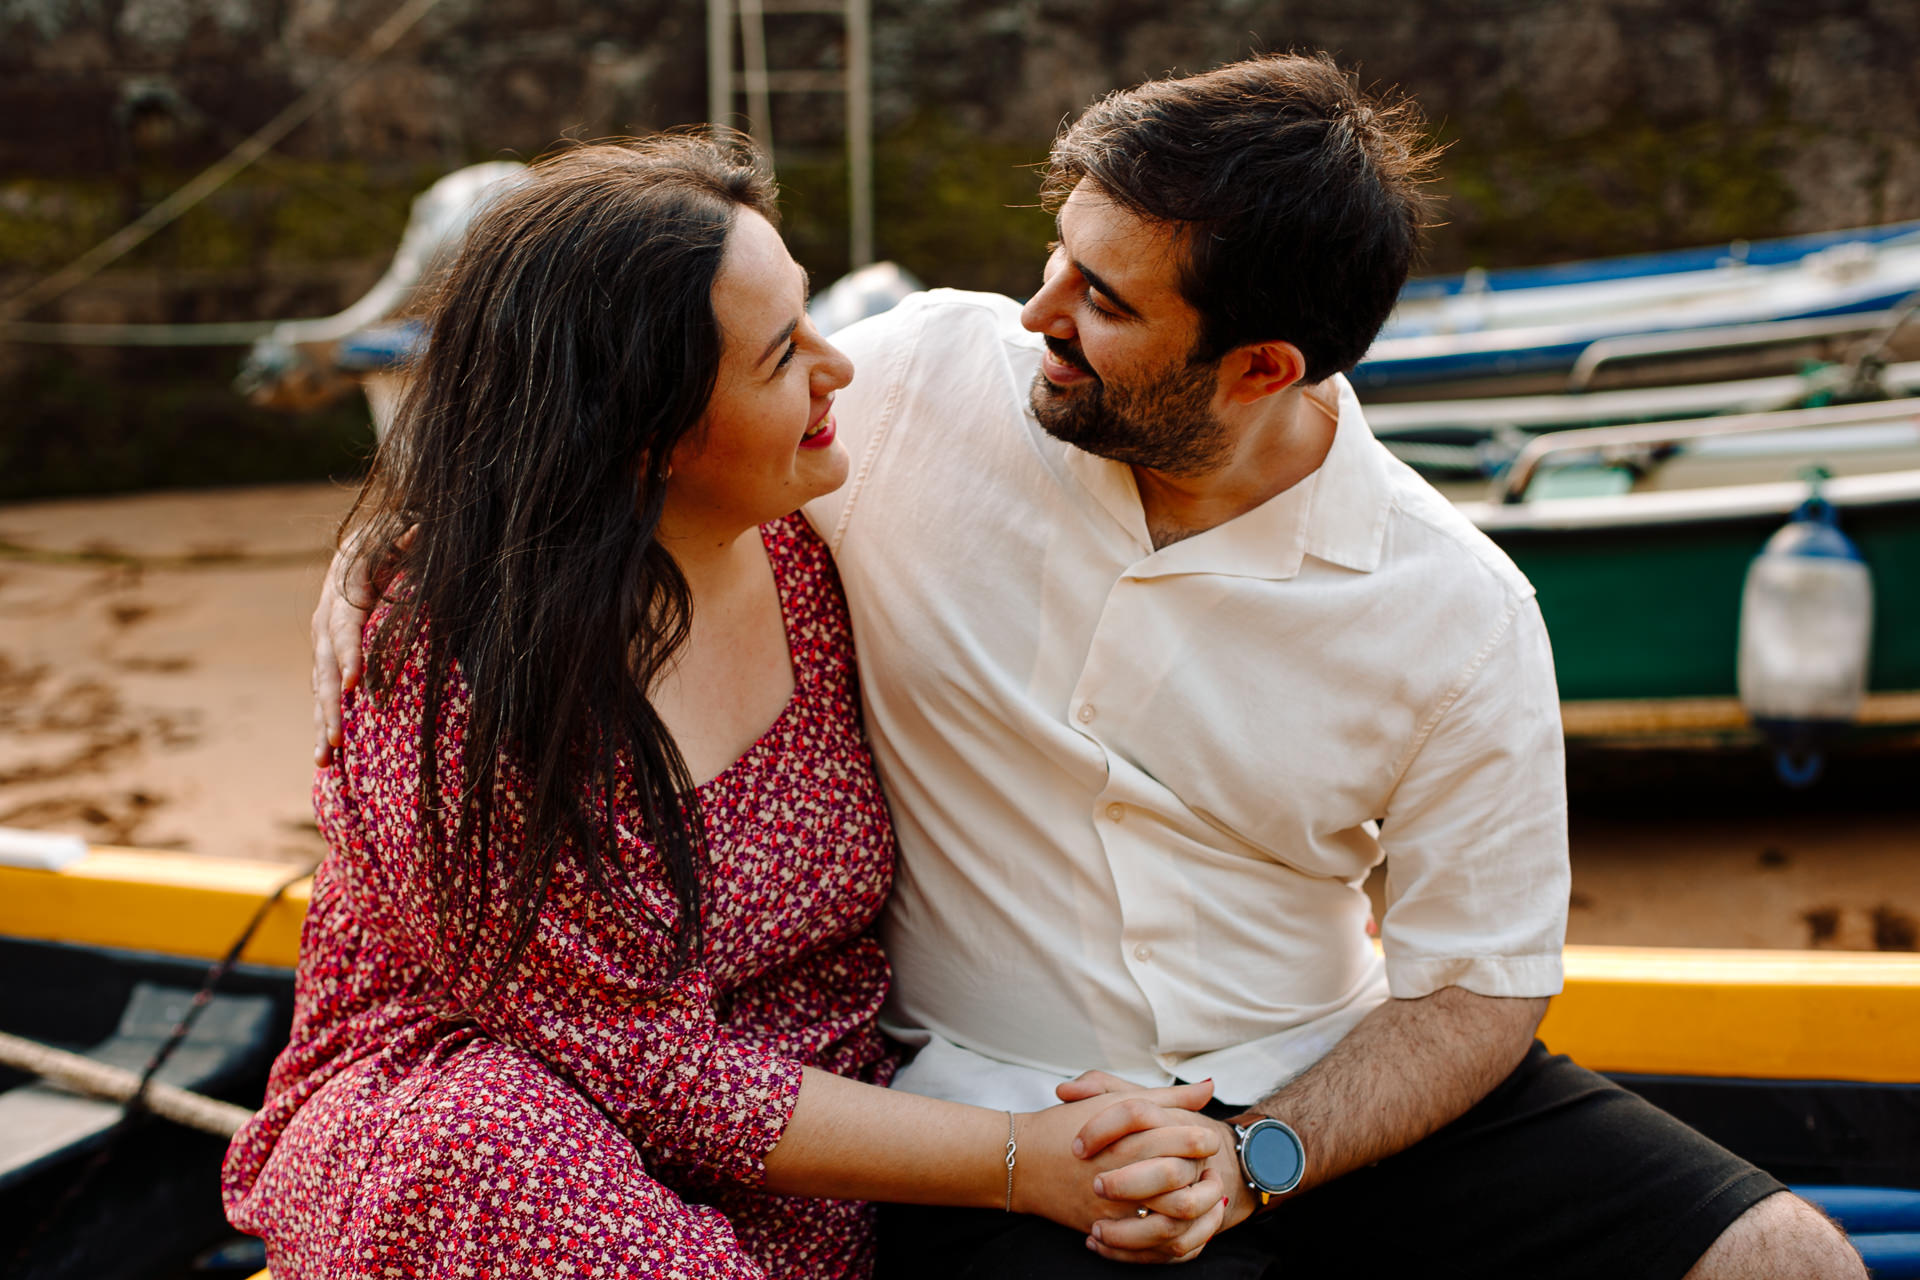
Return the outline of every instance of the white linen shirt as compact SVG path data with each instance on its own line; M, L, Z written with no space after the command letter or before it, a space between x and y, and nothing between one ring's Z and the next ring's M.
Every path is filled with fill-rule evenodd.
M1096 1066L1145 1084L1213 1076L1221 1100L1250 1104L1319 1058L1379 1002L1455 985L1492 997L1557 993L1568 887L1562 743L1548 640L1528 583L1499 550L1373 439L1344 377L1321 388L1339 423L1326 462L1305 480L1232 521L1155 551L1130 469L1048 437L1028 409L1042 346L1008 298L938 290L834 336L857 366L835 418L853 459L850 482L807 510L835 554L853 617L867 724L902 855L882 934L896 977L885 1025L923 1049L895 1086L998 1108L1046 1106L1055 1082ZM1368 938L1364 879L1384 855L1389 876L1381 955Z

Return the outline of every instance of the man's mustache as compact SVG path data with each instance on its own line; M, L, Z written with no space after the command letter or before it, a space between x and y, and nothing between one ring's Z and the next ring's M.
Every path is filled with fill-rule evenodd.
M1051 336L1044 336L1044 340L1049 350L1059 361L1070 365L1092 377L1098 377L1078 349L1065 341Z

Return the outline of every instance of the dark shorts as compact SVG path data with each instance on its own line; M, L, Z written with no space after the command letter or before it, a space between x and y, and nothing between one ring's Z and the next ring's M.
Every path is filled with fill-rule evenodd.
M1759 1200L1783 1188L1779 1182L1626 1090L1537 1044L1512 1075L1462 1118L1404 1152L1303 1194L1217 1238L1199 1258L1176 1268L1181 1280L1440 1277L1591 1280L1678 1280L1732 1222ZM1075 1277L1136 1280L1156 1269L1105 1261L1085 1248L1082 1235L1042 1220L980 1210L883 1206L878 1280L1071 1280Z

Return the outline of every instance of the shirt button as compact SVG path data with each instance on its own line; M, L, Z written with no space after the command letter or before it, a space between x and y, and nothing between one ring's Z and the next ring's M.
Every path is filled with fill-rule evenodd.
M1091 704L1082 704L1078 710L1077 716L1080 722L1085 723L1091 722L1095 715L1095 710Z
M1105 813L1107 818L1115 822L1119 822L1123 819L1125 812L1124 806L1118 803L1114 803L1107 806Z
M1135 945L1133 952L1134 957L1141 962L1150 961L1153 955L1153 949L1151 945L1143 942Z

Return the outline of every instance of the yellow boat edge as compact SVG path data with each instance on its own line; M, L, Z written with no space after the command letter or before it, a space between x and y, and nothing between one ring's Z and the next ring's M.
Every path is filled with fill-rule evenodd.
M1920 955L1899 953L1716 950L1680 948L1570 946L1565 949L1566 986L1548 1012L1540 1036L1550 1047L1602 1072L1920 1083ZM59 872L0 866L0 936L211 959L224 955L264 900L298 870L285 864L102 847ZM271 908L241 959L258 966L293 967L312 882L302 878Z
M0 936L211 959L223 957L267 898L301 869L295 865L113 847L95 847L84 857L57 872L0 865ZM245 963L290 968L297 963L300 931L311 890L311 877L303 877L288 887L264 919L240 959Z

